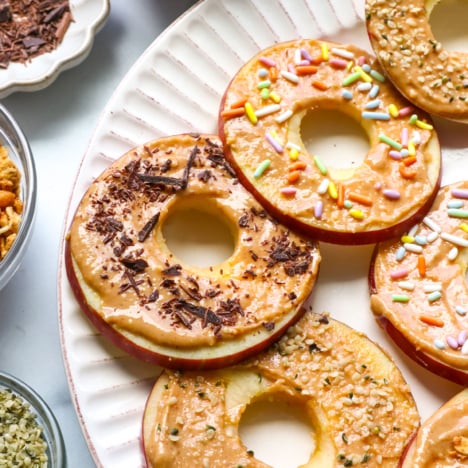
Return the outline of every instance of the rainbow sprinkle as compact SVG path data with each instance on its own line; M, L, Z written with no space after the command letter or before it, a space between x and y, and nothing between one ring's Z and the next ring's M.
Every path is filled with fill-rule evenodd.
M254 178L257 179L261 177L264 173L270 166L271 164L271 160L267 159L266 159L258 166L254 172Z

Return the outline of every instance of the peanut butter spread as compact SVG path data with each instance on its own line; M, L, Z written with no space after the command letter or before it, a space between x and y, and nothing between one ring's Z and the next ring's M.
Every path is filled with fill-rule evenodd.
M316 279L320 257L315 244L292 233L272 219L238 181L231 167L225 160L220 143L214 136L180 135L154 141L133 150L115 162L94 181L80 203L70 228L69 243L77 275L81 277L81 285L94 309L111 326L161 345L190 349L199 346L210 346L222 340L242 340L246 335L262 330L274 331L276 324L289 314L299 310L309 295ZM164 239L162 228L167 217L178 209L188 207L205 210L225 220L231 229L235 245L233 254L223 263L203 268L185 264L170 251Z
M221 109L221 136L227 147L226 156L240 173L251 190L282 220L298 226L322 240L340 243L357 243L374 242L381 236L388 238L388 229L405 222L425 206L438 187L440 172L440 151L435 133L427 115L420 111L415 111L383 76L377 61L365 52L351 45L340 45L316 40L299 40L275 45L262 51L241 68L228 87ZM301 122L307 111L323 110L338 110L350 116L362 125L369 138L369 150L361 164L351 168L333 167L327 163L327 155L309 154L301 138ZM351 240L349 233L355 234Z
M423 423L401 468L459 468L468 466L468 389L464 389L445 404Z
M301 405L310 419L313 435L310 459L304 466L318 468L336 466L396 467L403 449L419 425L419 416L408 386L390 358L362 334L324 315L308 312L275 345L266 352L240 366L228 368L209 373L184 373L165 371L157 382L148 400L144 418L143 430L145 454L150 467L176 467L199 466L208 468L247 467L267 467L242 442L239 435L239 424L246 407L252 402L263 398L285 400Z
M366 0L366 22L371 42L377 56L389 77L395 85L410 101L429 112L457 120L466 120L468 116L468 54L463 52L452 52L445 50L433 34L428 20L431 10L438 0Z
M457 382L468 384L468 343L467 339L468 325L468 289L465 277L468 258L468 182L460 182L441 189L430 212L423 221L400 239L380 244L377 249L371 279L374 283L371 298L371 307L375 314L388 320L398 330L414 349L451 369L456 370L459 376Z

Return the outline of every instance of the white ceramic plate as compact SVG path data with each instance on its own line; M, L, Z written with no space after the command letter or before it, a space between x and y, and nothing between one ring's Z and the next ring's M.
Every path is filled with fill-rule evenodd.
M110 9L110 0L70 0L70 6L74 21L70 25L61 43L57 48L49 53L39 55L26 64L12 63L5 69L0 69L0 98L3 98L16 91L36 91L50 85L61 72L79 64L86 58L92 46L95 33L101 28L108 16Z
M131 69L104 110L81 165L72 194L66 225L70 222L77 203L93 178L114 160L134 146L156 137L188 131L212 133L216 131L216 116L221 96L230 78L246 60L259 50L276 42L301 37L327 38L344 43L349 41L370 51L363 22L363 0L206 0L198 4L176 22L152 44ZM59 296L62 348L71 390L77 413L90 449L98 465L115 468L137 467L143 464L140 445L141 418L147 396L160 370L131 358L113 346L90 326L75 302L61 264L59 274ZM376 324L369 307L367 274L372 246L342 247L323 244L321 248L323 258L320 276L314 293L313 308L317 311L330 311L333 316L366 333L392 354L411 386L423 419L461 388L418 367L398 350ZM468 146L467 134L460 125L438 121L444 160L444 183L452 182L467 174ZM271 442L267 448L276 468L288 467L288 455L297 449L277 450Z

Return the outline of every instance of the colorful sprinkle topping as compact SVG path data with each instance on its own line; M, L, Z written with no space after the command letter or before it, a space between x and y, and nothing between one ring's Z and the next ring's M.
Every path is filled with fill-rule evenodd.
M449 225L441 226L427 215L421 223L414 226L405 235L401 236L401 243L395 250L395 260L400 263L408 255L418 255L415 264L408 256L410 262L389 272L389 276L396 286L392 296L392 302L409 302L413 295L423 293L427 302L427 314L419 309L418 320L428 327L427 333L434 333L434 329L439 329L440 336L432 340L433 346L439 350L453 351L468 355L468 330L465 326L454 332L452 319L447 320L440 315L440 310L444 311L445 304L453 300L448 293L444 291L446 287L445 281L432 281L428 280L435 273L427 271L426 256L434 261L435 251L425 252L427 248L436 241L445 244L445 261L450 263L457 259L461 250L468 248L468 229L463 229L465 223L459 223L459 235L445 231ZM466 210L465 202L468 206L468 190L456 188L449 192L452 198L448 199L445 205L441 204L439 210L445 209L447 216L453 218L450 229L454 229L457 217L453 217L453 210ZM468 309L465 305L455 304L448 309L461 318L467 315ZM444 260L438 259L437 264Z
M383 130L379 135L379 141L389 146L386 152L390 164L398 164L396 174L400 174L402 181L406 184L412 183L417 177L422 159L418 154L418 148L422 141L421 132L432 130L432 125L419 118L411 106L398 109L397 105L384 103L385 94L381 91L384 87L385 77L368 63L364 55L357 56L350 50L339 47L329 47L327 43L322 41L319 46L320 50L309 50L309 46L301 46L291 51L286 62L282 63L265 55L260 56L255 74L257 92L261 99L249 97L243 97L220 113L224 119L239 118L248 120L252 125L261 127L261 119L273 119L277 125L285 124L296 112L281 95L286 86L303 86L304 80L318 91L335 90L341 83L341 97L346 105L359 105L362 119L375 121ZM320 208L314 207L315 218L326 216L325 205L326 199L338 209L345 209L352 219L358 221L365 219L369 212L376 195L392 202L405 201L405 192L400 186L386 187L381 183L378 188L374 183L374 190L367 187L363 190L356 188L352 190L347 188L347 183L337 183L331 179L329 170L325 162L316 155L306 162L316 167L324 180L318 182L315 191L323 199ZM266 130L265 139L275 152L286 156L286 163L303 160L303 147L288 147L288 141L280 141L288 137L279 137ZM285 183L297 186L291 191L278 187L282 196L293 197L303 188L300 184L310 171L303 175L292 172L285 177ZM384 135L385 121L400 119L403 125L400 135ZM256 167L254 178L259 179L272 162L266 159ZM336 81L330 82L323 73L324 69L341 77ZM457 204L450 209L462 210ZM463 217L463 213L457 213L453 216Z

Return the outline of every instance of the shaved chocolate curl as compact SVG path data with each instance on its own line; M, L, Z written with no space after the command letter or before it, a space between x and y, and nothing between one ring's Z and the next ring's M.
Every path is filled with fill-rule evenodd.
M156 225L159 219L160 215L159 211L150 219L140 231L137 236L139 242L144 242L150 234Z

